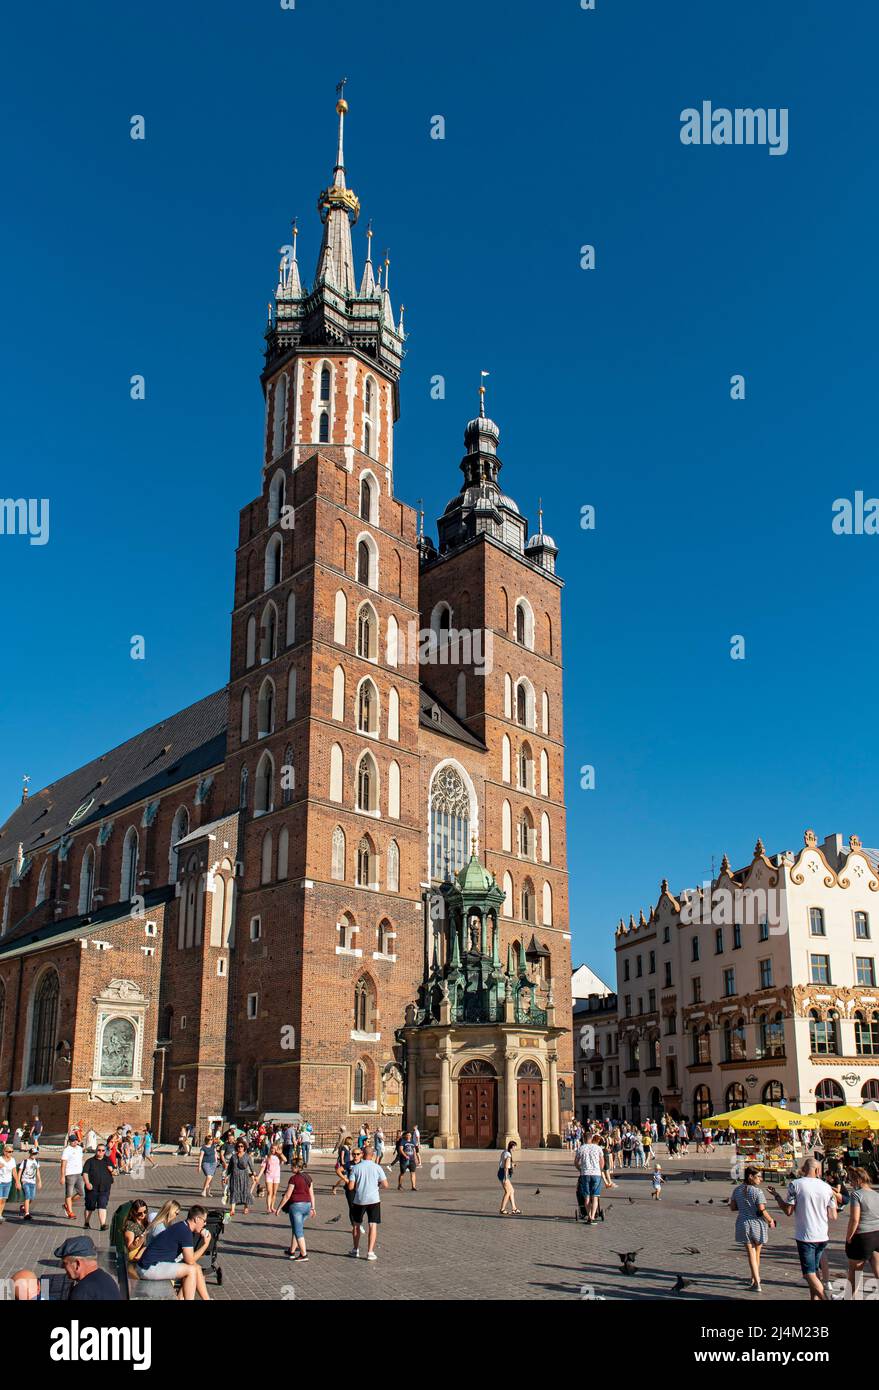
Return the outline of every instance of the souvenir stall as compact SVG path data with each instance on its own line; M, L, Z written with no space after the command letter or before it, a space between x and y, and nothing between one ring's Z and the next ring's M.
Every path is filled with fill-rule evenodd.
M745 1167L752 1164L762 1169L765 1181L782 1180L794 1174L802 1160L803 1154L800 1132L806 1123L804 1117L781 1108L762 1104L756 1104L712 1117L707 1123L713 1127L727 1127L735 1131L737 1170L741 1176Z

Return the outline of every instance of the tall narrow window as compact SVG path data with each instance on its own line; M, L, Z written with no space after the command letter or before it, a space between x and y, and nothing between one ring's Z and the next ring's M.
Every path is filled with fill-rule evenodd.
M255 800L254 809L256 814L268 813L274 809L274 765L271 756L268 752L264 752L258 764L257 769L255 788Z
M329 443L329 416L326 411L322 411L319 420L319 443Z
M331 382L331 376L329 367L324 366L321 372L320 383L320 400L323 402L329 402L330 398Z
M447 765L434 774L431 786L430 805L431 845L431 875L433 879L446 880L466 864L470 853L471 804L469 794L462 777L455 767Z
M333 831L332 844L331 877L338 881L345 881L345 835L341 827L337 826Z
M390 892L399 892L399 848L396 841L391 840L388 847L387 854L387 887Z
M368 544L365 540L361 540L358 545L357 556L357 581L362 584L366 585L370 585L370 552Z
M284 755L284 760L281 770L282 804L287 805L292 801L295 784L295 771L293 763L293 752L292 745L287 745Z
M59 976L51 968L43 976L38 987L33 1006L30 1055L28 1069L28 1085L46 1085L51 1083L54 1063L60 988Z
M130 899L136 896L137 890L137 882L139 847L137 831L134 827L130 827L126 834L123 845L122 867L120 900Z
M239 810L246 810L248 803L248 784L249 776L247 767L243 766L241 772L239 786Z
M91 911L94 879L94 852L92 847L88 846L85 851L81 866L80 875L78 909L80 914L85 914Z

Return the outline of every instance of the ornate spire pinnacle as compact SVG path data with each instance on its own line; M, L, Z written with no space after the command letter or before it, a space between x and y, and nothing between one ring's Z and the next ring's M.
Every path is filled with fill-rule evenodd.
M382 310L385 320L393 331L394 325L393 311L389 291L389 277L390 255L389 250L385 249L383 261L384 271L384 282L382 292Z
M30 780L29 775L24 775L22 781L23 782L21 799L22 803L28 799L29 793L28 785Z
M371 218L367 227L367 251L359 293L359 298L372 297L376 291L376 284L372 259L372 240L373 234Z
M405 305L401 304L398 332L398 336L402 339L405 335L404 330L404 323Z
M538 513L539 523L538 534L542 539L543 533L543 516L542 497L539 497Z
M350 229L357 219L360 208L359 199L346 187L344 160L344 119L349 107L342 94L347 79L343 79L337 86L338 99L336 105L339 121L337 157L332 184L321 192L318 202L318 208L325 228L316 273L316 281L325 280L346 295L355 294L353 255Z
M485 419L485 396L486 388L484 382L489 375L489 371L481 370L480 375L479 400L479 418Z

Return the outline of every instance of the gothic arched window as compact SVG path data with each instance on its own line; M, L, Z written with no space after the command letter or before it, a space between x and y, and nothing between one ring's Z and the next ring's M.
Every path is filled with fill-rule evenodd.
M366 976L362 976L355 985L354 1006L354 1030L363 1033L371 1033L375 1031L375 995L371 982Z
M169 857L170 881L176 880L178 858L176 844L189 833L189 814L186 806L181 806L177 811L173 820L170 840ZM242 728L242 740L247 736Z
M55 970L50 969L43 976L39 984L33 1006L31 1041L27 1085L51 1085L55 1050L60 989L59 978Z
M137 880L139 849L137 830L132 825L126 833L123 846L121 883L120 890L120 900L132 899L137 894Z
M360 609L357 616L357 655L367 659L375 659L377 652L377 621L375 613L370 604L366 603Z
M258 737L265 737L273 732L274 728L275 696L274 684L268 677L263 683L260 689L258 701Z
M320 383L320 400L323 402L329 402L331 389L331 374L328 366L324 366L321 372Z
M371 680L367 679L362 682L358 694L357 717L357 727L360 732L373 733L378 732L378 699L375 687Z
M388 891L395 892L399 892L399 848L396 841L391 840L388 846L387 855L387 887Z
M358 766L356 783L357 787L357 810L373 812L378 809L378 776L375 764L371 756L367 754L362 757Z
M372 887L376 881L375 862L375 851L369 836L364 836L359 843L357 854L357 874L356 878L357 886L364 887Z
M361 540L358 545L357 554L357 582L368 586L370 582L370 550L366 540Z
M88 845L83 856L80 873L78 908L79 914L85 914L91 911L94 880L94 850Z
M254 809L257 814L268 813L274 809L274 763L268 752L264 752L257 766Z
M338 881L345 881L345 849L346 845L344 831L338 826L333 830L332 844L331 877Z
M247 767L243 766L240 775L239 796L239 809L243 810L246 809L248 800L248 782L249 776Z
M431 823L431 875L433 879L445 880L467 863L469 855L471 805L469 794L462 777L455 767L447 765L434 774L431 785L430 807Z

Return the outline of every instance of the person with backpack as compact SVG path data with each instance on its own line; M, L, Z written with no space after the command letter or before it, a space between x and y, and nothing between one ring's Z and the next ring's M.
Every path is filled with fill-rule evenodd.
M521 1210L515 1205L515 1193L512 1178L515 1164L513 1150L517 1147L515 1141L511 1140L500 1156L497 1176L502 1188L503 1195L499 1213L501 1216L521 1214Z

